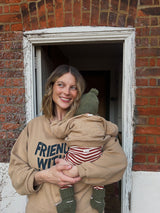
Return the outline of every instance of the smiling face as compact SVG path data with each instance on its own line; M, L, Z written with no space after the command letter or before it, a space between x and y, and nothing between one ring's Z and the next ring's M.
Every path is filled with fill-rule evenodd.
M70 73L68 72L57 79L53 86L53 95L52 97L55 104L55 112L58 119L62 119L67 112L70 107L77 96L78 92L77 91L76 81L74 76Z

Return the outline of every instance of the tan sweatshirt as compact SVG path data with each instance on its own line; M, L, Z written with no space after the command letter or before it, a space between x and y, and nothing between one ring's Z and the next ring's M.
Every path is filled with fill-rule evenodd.
M56 207L56 203L60 202L61 198L59 192L59 188L56 184L44 183L36 190L33 188L34 176L38 170L46 169L54 165L55 165L55 158L63 158L68 149L64 140L59 139L52 133L49 120L42 116L31 120L22 132L16 142L12 150L11 155L9 169L9 174L14 187L19 194L28 195L28 201L26 209L26 213L57 213ZM92 189L92 185L104 185L119 181L122 177L126 167L127 163L125 155L121 147L115 137L111 137L110 141L105 145L103 153L101 157L93 163L85 162L78 166L79 173L82 178L82 181L74 185L75 197L77 202L76 213L96 213L98 212L89 205Z

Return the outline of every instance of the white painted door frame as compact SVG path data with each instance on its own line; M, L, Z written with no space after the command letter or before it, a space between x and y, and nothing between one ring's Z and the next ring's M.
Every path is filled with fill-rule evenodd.
M123 71L122 94L122 145L127 157L128 161L128 166L125 172L122 182L122 190L121 213L127 213L131 212L130 208L130 204L132 183L132 157L133 135L133 131L134 127L133 122L133 117L135 101L135 39L135 28L102 27L93 27L88 26L84 27L67 27L38 30L24 32L23 42L24 54L24 74L25 78L26 100L26 118L27 122L35 117L35 87L34 83L35 77L34 71L35 67L34 62L34 51L35 45L51 44L82 43L96 42L121 41L123 42Z

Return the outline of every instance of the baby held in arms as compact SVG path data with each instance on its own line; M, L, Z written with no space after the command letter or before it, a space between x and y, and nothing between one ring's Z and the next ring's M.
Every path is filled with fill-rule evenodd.
M51 125L51 129L54 134L59 138L64 138L69 148L69 149L65 157L66 161L73 165L79 165L84 162L93 162L101 156L103 152L103 146L113 137L117 136L118 132L118 127L111 122L106 120L102 117L97 115L98 111L99 101L97 97L98 95L98 90L93 88L89 92L83 95L80 101L80 104L75 116L67 120L57 121L52 121ZM62 213L67 211L73 213L75 212L76 208L76 202L74 196L74 189L73 185L68 185L60 189L61 199L62 197L62 202L57 205L57 209L58 213ZM99 213L103 213L105 204L104 200L105 194L104 186L93 186L92 195L90 201L92 208L96 209Z

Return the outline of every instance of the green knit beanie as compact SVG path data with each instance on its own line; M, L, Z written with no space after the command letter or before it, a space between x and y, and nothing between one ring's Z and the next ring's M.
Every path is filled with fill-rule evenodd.
M99 101L97 96L98 96L99 91L97 89L93 88L89 91L89 92L84 94L81 98L79 107L76 112L75 115L85 114L86 113L90 113L96 115L98 112Z

